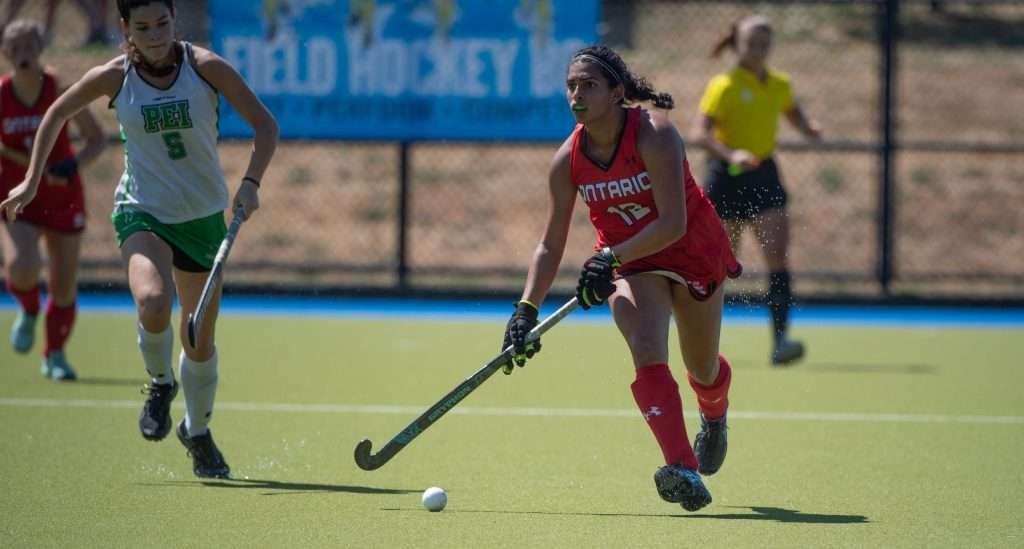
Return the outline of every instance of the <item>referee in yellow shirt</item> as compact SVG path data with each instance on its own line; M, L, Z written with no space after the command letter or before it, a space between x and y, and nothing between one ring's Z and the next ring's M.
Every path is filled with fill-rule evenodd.
M818 125L806 116L793 97L788 75L767 68L766 61L772 45L772 29L769 20L761 16L748 16L737 20L711 51L714 58L729 47L737 53L738 62L734 68L711 79L703 97L689 137L691 143L705 148L709 153L705 190L726 225L734 250L738 250L740 237L745 227L751 226L763 249L770 274L768 297L774 334L774 347L771 358L773 365L789 364L805 355L803 345L786 337L792 298L787 260L789 224L786 209L787 197L773 155L776 144L777 123L780 112L807 138L818 140L821 134Z

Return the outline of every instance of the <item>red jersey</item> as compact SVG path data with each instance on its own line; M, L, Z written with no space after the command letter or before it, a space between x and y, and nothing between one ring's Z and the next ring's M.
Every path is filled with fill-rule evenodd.
M618 145L608 166L603 166L587 156L582 147L585 134L583 125L577 125L572 136L572 148L570 154L571 178L580 196L589 208L590 219L597 233L595 250L627 241L659 216L651 187L651 181L637 147L639 127L648 114L641 107L625 108L626 120ZM617 269L620 275L654 271L673 273L687 283L696 298L705 298L711 295L727 276L734 277L740 275L741 267L734 256L724 227L713 207L693 178L687 161L684 157L684 191L687 214L687 227L685 235L659 252L628 263Z
M53 76L44 71L42 86L38 97L33 105L26 105L15 95L13 82L10 76L0 77L0 140L5 148L30 156L34 138L43 116L58 96L57 82ZM85 218L84 196L79 175L77 173L68 180L68 184L55 184L44 174L36 196L18 217L31 223L63 232L78 232L84 228ZM6 197L9 191L24 179L27 167L0 155L0 196ZM65 125L60 132L47 162L49 165L75 157Z

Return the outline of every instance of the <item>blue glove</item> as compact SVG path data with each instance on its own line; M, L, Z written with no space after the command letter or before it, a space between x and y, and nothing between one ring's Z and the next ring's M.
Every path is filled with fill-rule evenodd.
M601 251L592 256L584 263L576 290L576 295L579 305L585 309L603 304L616 290L613 280L615 268L621 266L621 263L609 247L604 247Z

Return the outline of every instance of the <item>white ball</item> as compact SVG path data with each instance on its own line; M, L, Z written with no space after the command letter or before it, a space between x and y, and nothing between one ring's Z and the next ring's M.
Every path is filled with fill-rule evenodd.
M447 495L443 488L437 487L430 487L423 492L422 499L422 503L425 508L432 512L438 512L444 509L447 503Z

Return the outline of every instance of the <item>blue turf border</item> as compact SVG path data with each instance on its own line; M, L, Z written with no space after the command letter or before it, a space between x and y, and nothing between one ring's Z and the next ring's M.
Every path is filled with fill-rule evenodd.
M226 295L222 304L222 313L249 315L390 318L446 320L505 320L511 313L511 305L503 301L487 300L447 300L412 298L354 297L313 297ZM1024 308L994 308L899 306L858 306L806 305L795 308L792 314L794 321L810 325L1012 328L1024 328ZM79 308L84 312L111 312L126 313L132 311L132 301L127 293L83 294L79 298ZM762 306L727 305L725 315L726 324L760 324L768 322L767 310ZM578 311L568 318L575 322L609 322L609 316L606 307L598 310ZM0 310L14 308L14 302L7 294L0 294ZM560 304L550 300L543 308L546 315Z

